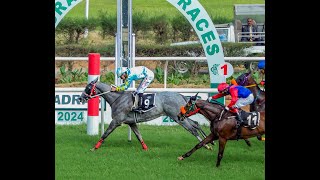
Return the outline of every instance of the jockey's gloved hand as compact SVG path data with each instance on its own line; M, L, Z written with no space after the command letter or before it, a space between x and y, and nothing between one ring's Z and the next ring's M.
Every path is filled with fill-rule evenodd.
M211 102L212 98L212 96L211 96L209 97L208 97L207 101L210 102Z
M225 106L225 110L229 111L231 109L227 106Z
M138 94L135 90L132 94L134 96L136 96Z

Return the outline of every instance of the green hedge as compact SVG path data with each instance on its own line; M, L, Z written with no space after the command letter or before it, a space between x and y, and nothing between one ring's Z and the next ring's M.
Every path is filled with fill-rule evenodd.
M87 20L83 18L64 18L59 24L56 29L56 33L60 34L64 36L65 36L65 40L67 44L72 43L78 43L79 40L82 34L83 35L85 32L86 27L89 31L96 29L98 27L98 23L97 19L92 18L88 20Z
M199 57L200 56L205 56L203 49L201 44L190 45L182 46L158 45L146 45L136 44L136 57L154 57L177 56L184 56L188 57L193 56ZM101 46L95 45L97 46L89 45L84 45L73 44L69 45L56 45L55 56L62 57L83 57L88 55L88 53L94 52L98 52L104 57L111 57L115 56L115 45L113 44ZM242 49L252 46L252 44L240 43L222 43L224 50L224 57L240 57L246 56Z
M153 31L152 35L156 42L156 43L163 44L169 41L171 42L175 42L181 39L181 40L186 41L191 40L192 37L196 36L191 25L183 15L179 14L178 16L172 17L165 14L158 14L153 16L143 11L134 11L132 18L133 27L133 31L137 36L139 31L140 34L147 34ZM65 36L65 44L78 43L82 36L86 27L90 30L96 29L104 40L108 36L114 36L117 30L117 18L116 14L100 11L98 18L89 18L88 20L84 18L66 18L62 19L56 29L57 35L61 35ZM218 24L225 23L229 23L233 21L230 19L218 16L214 17L210 15L214 23Z

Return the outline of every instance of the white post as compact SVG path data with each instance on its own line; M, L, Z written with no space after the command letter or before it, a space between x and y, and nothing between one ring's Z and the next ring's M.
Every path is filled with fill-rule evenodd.
M132 45L131 52L132 58L131 56L132 63L132 67L135 67L135 35L133 32L132 37ZM135 87L135 81L133 81L133 87Z
M134 39L132 31L132 0L128 0L128 55L130 59L131 66L133 67L135 67L134 58L133 51L134 53L133 44L133 39ZM131 141L131 128L132 127L128 126L128 141L132 142ZM132 87L135 88L135 81L133 81ZM128 65L129 66L130 68L130 65Z
M116 48L116 60L118 64L117 64L116 68L121 67L122 67L122 57L123 59L122 51L123 47L122 46L122 0L117 0L117 25L116 44L117 44ZM120 78L116 78L116 84L117 86L121 84L121 80Z
M104 125L105 111L104 112L105 106L105 102L104 98L100 96L101 108L101 112L100 110L101 114L101 137L103 135L104 131Z
M86 4L85 13L86 18L88 21L89 9L89 0L86 0ZM88 34L88 28L86 28L84 34L84 38L87 38Z
M118 57L118 36L117 38L118 34L119 33L116 33L115 38L115 59L114 63L115 61L114 73L115 71L114 76L114 84L118 86L119 85L118 82L118 78L116 72L116 71L118 67L118 59L117 61Z
M166 88L167 82L167 72L168 60L166 60L164 70L164 88Z

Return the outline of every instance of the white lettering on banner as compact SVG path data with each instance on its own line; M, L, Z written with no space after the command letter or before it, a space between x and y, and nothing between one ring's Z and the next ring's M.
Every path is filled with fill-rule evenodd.
M75 6L83 0L55 0L55 29L59 23L68 12Z
M85 103L80 103L79 99L77 99L81 96L81 92L56 92L55 95L55 106L56 110L58 108L75 109L87 109L87 102ZM99 108L101 108L101 103L99 103ZM100 101L100 98L99 99Z
M87 102L85 103L80 103L79 99L78 99L81 95L82 92L55 92L55 123L58 124L77 124L86 123L87 121ZM106 120L110 120L110 121L106 122L106 123L110 123L111 121L111 110L110 106L104 101L106 104L105 115ZM99 103L99 109L100 107L99 116L99 122L101 122L101 103ZM106 112L109 112L108 115ZM100 97L99 100L101 100Z
M166 0L170 3L178 10L182 13L192 26L199 38L201 43L204 50L208 65L210 69L214 64L224 64L224 58L223 49L220 41L219 36L210 17L198 0ZM210 71L209 76L210 74L210 80L211 84L225 82L225 76L219 74L215 74Z

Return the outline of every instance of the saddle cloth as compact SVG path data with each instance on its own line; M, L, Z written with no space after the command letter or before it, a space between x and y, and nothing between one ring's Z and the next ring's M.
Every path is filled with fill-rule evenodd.
M244 123L244 127L251 127L249 128L254 129L259 125L260 117L260 113L256 111L251 112L247 112L242 110L241 112L240 110L240 115Z
M142 99L142 107L136 110L133 110L140 113L144 112L142 113L144 113L151 110L152 109L156 107L155 103L155 99L156 93L152 93L148 94L143 94ZM141 100L139 97L139 105Z

